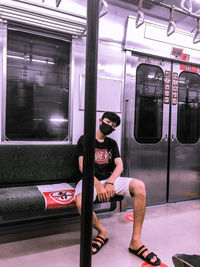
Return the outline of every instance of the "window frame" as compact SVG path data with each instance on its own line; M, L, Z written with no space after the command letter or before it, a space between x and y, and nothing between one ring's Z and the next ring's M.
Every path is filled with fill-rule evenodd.
M2 31L3 38L2 47L0 53L0 61L2 57L2 69L0 68L1 75L2 81L0 88L2 85L2 93L0 97L1 106L0 125L0 143L3 144L45 144L72 144L72 120L71 122L73 106L72 105L72 96L71 89L72 85L71 81L72 77L72 63L73 65L72 51L73 41L68 38L65 39L58 35L52 34L52 36L50 31L44 33L41 29L41 33L37 28L37 34L34 28L33 29L29 29L21 27L14 27L16 28L11 27L5 22L1 22L0 25L2 25L3 30ZM64 41L70 43L69 67L69 85L68 83L69 88L68 111L68 133L67 140L41 140L37 141L33 140L6 140L6 110L7 88L7 46L8 30L18 31L23 32L30 34L34 34L38 36L42 36L50 38L55 40L55 39Z
M162 88L162 113L163 115L164 103L164 73L163 69L159 66L145 63L142 63L138 65L136 69L136 74L135 91L135 97L134 110L135 108L134 115L134 128L133 132L135 140L139 143L142 144L157 144L162 140L163 126L163 117L162 115L161 128L161 134L159 139L154 142L144 141L146 142L141 142L141 139L136 136L136 121L137 123L136 115L136 111L137 93L137 89L138 79L137 74L139 67L141 67L143 65L152 67L156 67L156 68L160 69L163 75Z
M180 84L178 81L178 96L177 111L177 134L176 132L177 139L180 144L194 144L198 143L198 142L200 138L200 134L199 130L200 130L198 125L198 121L197 123L197 127L198 133L196 141L192 142L182 142L179 138L179 134L178 134L180 122L179 121L179 116L180 112L179 105L180 105L179 103L183 101L180 101L180 88L179 84ZM178 80L179 82L179 79L181 75L181 74L185 73L194 74L198 76L199 76L199 80L200 78L200 74L196 72L193 72L185 70L179 73ZM185 101L184 104L185 106Z

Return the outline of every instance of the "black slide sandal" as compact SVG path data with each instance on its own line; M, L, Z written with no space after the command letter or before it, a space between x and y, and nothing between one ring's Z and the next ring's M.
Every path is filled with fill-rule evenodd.
M100 243L102 245L100 245L96 243L92 243L92 248L95 248L96 250L94 253L92 250L92 255L94 255L108 242L108 238L104 239L104 238L98 235L99 236L95 236L97 237L92 241L96 241Z
M160 265L161 261L160 260L157 256L157 255L152 252L148 254L146 258L142 255L144 252L148 250L143 244L138 250L134 250L130 248L129 247L129 252L135 255L151 265L156 266ZM155 262L151 262L151 260L155 255L157 259Z

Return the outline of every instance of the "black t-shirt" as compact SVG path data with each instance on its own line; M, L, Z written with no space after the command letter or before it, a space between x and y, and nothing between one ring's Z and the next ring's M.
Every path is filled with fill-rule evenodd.
M115 140L112 139L106 136L104 142L98 142L95 138L95 177L99 180L103 180L109 178L115 168L115 166L114 159L120 157L118 146ZM77 155L79 156L83 156L84 138L84 136L81 136L78 141L77 146Z

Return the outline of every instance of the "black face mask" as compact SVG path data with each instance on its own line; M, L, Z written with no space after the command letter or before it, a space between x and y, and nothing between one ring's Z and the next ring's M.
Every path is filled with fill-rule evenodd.
M100 128L101 132L105 135L108 135L112 133L114 130L115 129L111 128L113 127L107 124L102 121L102 125L101 123Z

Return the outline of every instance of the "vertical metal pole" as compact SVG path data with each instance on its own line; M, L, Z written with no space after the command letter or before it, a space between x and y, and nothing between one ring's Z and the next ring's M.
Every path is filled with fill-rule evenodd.
M98 46L98 36L99 14L99 0L87 0L87 32L86 55L86 70L85 93L85 103L84 126L84 157L83 170L82 203L81 228L81 234L80 257L80 267L91 267L91 252L92 232L93 198L94 176L94 156L95 142L96 120L96 99L97 77L97 68Z

